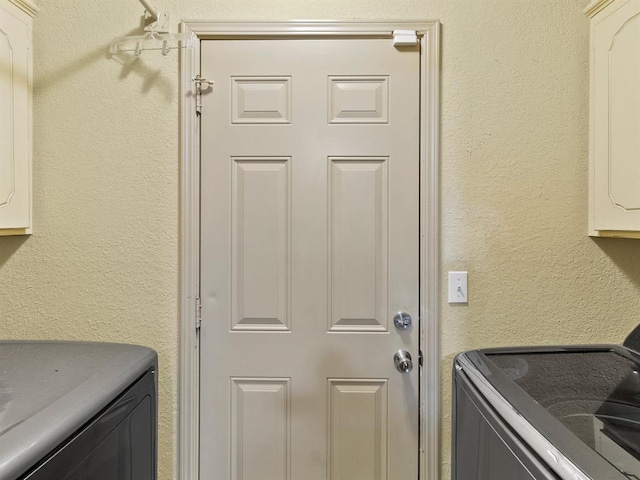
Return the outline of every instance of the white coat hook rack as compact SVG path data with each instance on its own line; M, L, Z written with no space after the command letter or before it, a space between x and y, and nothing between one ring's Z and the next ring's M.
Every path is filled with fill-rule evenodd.
M192 47L192 37L185 33L179 33L179 21L172 15L158 10L150 4L148 0L139 0L141 4L145 7L145 17L154 21L144 28L145 34L136 36L126 36L117 38L110 44L110 53L133 52L136 56L141 54L142 51L149 50L159 50L163 55L167 55L170 50Z

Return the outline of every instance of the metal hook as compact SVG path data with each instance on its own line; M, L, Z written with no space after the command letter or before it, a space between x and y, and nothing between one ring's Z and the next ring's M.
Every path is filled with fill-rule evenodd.
M191 79L195 82L197 87L200 92L207 90L215 85L215 81L210 81L204 78L200 77L200 75L197 75Z

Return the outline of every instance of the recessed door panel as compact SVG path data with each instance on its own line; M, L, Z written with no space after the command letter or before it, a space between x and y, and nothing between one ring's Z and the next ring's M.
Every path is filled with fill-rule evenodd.
M236 480L290 480L290 444L289 379L231 378L231 479Z
M232 330L289 330L289 264L290 260L289 243L290 214L289 203L289 171L290 159L286 157L232 157L232 260Z
M387 458L387 415L388 411L387 380L349 379L329 379L329 436L328 441L330 459L329 463L330 479L335 480L384 480L388 479Z
M334 124L347 123L389 123L388 102L389 76L357 76L353 77L333 76L329 78L329 122Z
M241 124L280 123L284 124L290 123L291 111L291 77L265 77L233 77L232 82L232 92L231 101L232 123Z
M345 158L333 156L330 160L330 231L331 307L331 331L358 331L387 332L388 318L387 306L388 224L387 212L388 208L388 158L355 157Z

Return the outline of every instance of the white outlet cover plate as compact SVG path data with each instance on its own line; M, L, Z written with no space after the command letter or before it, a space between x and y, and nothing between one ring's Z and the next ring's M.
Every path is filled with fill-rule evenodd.
M467 271L450 271L448 274L448 302L452 304L468 304L468 292Z

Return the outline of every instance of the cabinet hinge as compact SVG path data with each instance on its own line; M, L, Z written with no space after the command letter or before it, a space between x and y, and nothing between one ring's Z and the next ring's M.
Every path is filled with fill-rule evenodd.
M196 298L196 313L195 324L196 332L199 332L201 328L202 318L202 309L201 300L200 298Z
M208 89L213 87L215 82L203 78L198 74L192 79L195 84L195 92L196 110L196 114L200 116L202 109L202 93Z

